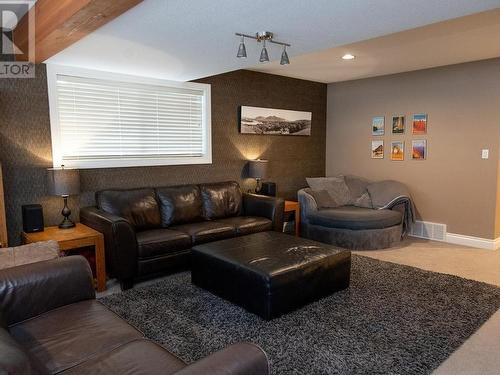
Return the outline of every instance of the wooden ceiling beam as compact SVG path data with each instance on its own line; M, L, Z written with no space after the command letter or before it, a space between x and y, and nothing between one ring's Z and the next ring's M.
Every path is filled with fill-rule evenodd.
M86 36L141 2L143 0L38 0L30 11L35 13L35 30L34 34L35 44L34 59L27 56L27 49L30 38L29 33L29 13L24 16L19 22L13 33L13 41L26 55L17 55L17 60L39 63L44 61Z

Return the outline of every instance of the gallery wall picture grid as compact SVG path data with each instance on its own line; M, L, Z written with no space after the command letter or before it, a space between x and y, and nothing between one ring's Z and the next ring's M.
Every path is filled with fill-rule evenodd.
M382 140L372 140L371 145L371 158L374 159L383 159L384 157L384 141Z
M403 115L397 115L392 117L392 133L395 134L404 134L405 132L405 116Z
M427 114L414 114L413 116L412 129L412 134L415 135L423 135L427 134Z
M394 141L392 142L391 143L391 160L396 161L403 161L404 159L404 141Z
M372 135L375 136L380 136L384 135L385 131L385 117L383 116L377 116L372 118Z
M412 145L411 156L413 160L425 160L427 157L427 140L412 140Z
M240 133L245 134L272 135L286 135L307 136L311 136L312 112L289 110L258 107L246 106L241 106L239 119Z

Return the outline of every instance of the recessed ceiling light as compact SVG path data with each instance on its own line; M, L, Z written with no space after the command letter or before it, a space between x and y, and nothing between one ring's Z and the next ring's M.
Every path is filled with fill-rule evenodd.
M342 56L342 59L347 60L351 60L355 58L355 56L351 54L344 54L346 55Z

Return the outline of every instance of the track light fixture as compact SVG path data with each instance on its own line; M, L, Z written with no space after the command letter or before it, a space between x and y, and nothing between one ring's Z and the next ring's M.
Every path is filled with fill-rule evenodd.
M241 41L239 45L237 56L239 58L245 58L247 57L246 48L244 42L244 38L242 35L241 40Z
M281 56L280 65L286 65L290 64L288 55L286 49L286 45L285 47L284 45L282 54Z
M280 64L285 65L290 64L289 58L286 49L290 44L273 40L274 36L272 32L265 31L256 33L255 36L239 33L234 34L241 37L241 41L239 45L237 56L239 58L247 58L246 49L244 38L248 38L253 39L260 43L262 41L263 45L260 55L259 61L262 63L269 62L269 56L266 45L266 41L267 42L284 46L283 47L283 51L281 57Z
M266 47L266 40L264 40L263 43L263 48L262 48L259 60L261 62L269 62L269 56Z

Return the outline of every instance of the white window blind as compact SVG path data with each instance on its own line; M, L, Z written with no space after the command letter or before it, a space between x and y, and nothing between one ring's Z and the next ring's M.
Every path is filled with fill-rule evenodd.
M56 108L52 113L56 116L55 123L56 137L54 150L58 160L54 160L54 164L63 164L70 167L87 168L147 165L192 164L211 162L209 142L209 126L207 122L206 90L193 88L190 82L186 88L179 84L175 87L171 86L73 76L62 74L55 74L52 90Z

